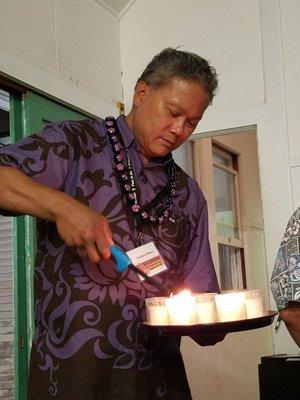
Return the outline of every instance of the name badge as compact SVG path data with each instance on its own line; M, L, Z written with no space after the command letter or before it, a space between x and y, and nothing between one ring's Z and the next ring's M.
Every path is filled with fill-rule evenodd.
M153 242L151 242L131 250L126 253L132 261L133 265L150 277L154 276L168 269L165 264L156 247ZM140 278L143 282L144 278L140 276Z

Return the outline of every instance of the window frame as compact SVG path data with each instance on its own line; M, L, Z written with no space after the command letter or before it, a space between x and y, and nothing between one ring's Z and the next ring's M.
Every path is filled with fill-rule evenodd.
M241 250L242 259L238 279L237 278L238 286L233 289L241 289L247 287L246 260L246 255L247 247L243 233L243 219L241 211L242 203L242 197L240 190L238 164L239 154L234 149L228 148L212 138L208 137L192 141L193 168L194 176L200 185L207 200L208 206L210 241L213 259L216 268L216 272L221 286L221 282L222 276L220 267L219 244ZM236 215L238 227L238 231L239 239L235 238L218 235L217 228L216 210L214 188L214 173L213 168L216 167L231 173L234 177L235 190L237 194L236 199ZM231 168L214 161L213 154L214 150L223 157L229 159L229 153L237 157L235 162L231 156Z

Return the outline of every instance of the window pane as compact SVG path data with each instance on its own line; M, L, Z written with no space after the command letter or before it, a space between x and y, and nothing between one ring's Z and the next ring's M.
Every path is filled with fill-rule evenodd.
M218 163L219 164L223 165L227 167L230 167L231 165L230 160L227 156L227 159L226 157L221 155L221 154L214 152L213 153L213 161Z
M239 238L238 231L237 219L236 206L236 195L234 177L231 173L223 170L215 166L214 171L215 202L216 208L217 229L218 235L228 237Z
M220 271L221 289L224 290L237 289L241 289L246 287L245 273L244 260L244 255L242 249L226 245L220 244L218 245L219 253Z
M230 250L229 246L221 245L219 243L219 252L220 272L221 288L222 290L226 290L233 289L232 277L231 258Z

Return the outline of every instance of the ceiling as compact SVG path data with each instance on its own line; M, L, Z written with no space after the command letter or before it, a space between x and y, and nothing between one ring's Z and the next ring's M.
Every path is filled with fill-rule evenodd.
M119 15L125 7L126 7L128 3L132 3L132 0L94 0L98 3L106 8L110 11L114 13L115 15Z

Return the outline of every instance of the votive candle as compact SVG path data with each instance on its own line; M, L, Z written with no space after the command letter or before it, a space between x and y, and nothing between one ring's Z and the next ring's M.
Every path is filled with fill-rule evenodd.
M218 320L220 322L233 321L246 319L245 295L244 291L239 292L231 292L218 294L215 296L216 308L217 308Z
M166 305L168 312L168 321L170 325L189 325L194 324L196 320L195 305L195 297L191 295L189 291L185 290L176 295L166 298Z
M148 324L153 325L167 325L168 323L168 314L167 309L165 303L165 298L163 297L152 297L154 298L149 298L145 299L146 306L147 322Z
M215 299L214 300L215 293L201 293L203 294L199 294L195 295L195 299L196 303L195 305L196 311L196 323L212 323L217 322L218 319L217 314L216 308Z
M263 316L267 314L267 311L266 302L262 292L260 289L253 289L255 290L250 290L246 292L246 311L247 317L248 319L253 318L255 318Z

